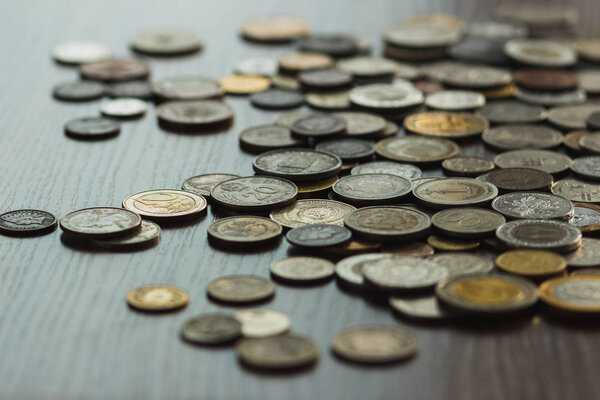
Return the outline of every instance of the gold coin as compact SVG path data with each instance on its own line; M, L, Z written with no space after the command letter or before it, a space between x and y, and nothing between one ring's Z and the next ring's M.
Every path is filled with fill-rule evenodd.
M556 278L546 281L540 286L539 293L540 299L545 303L553 307L566 311L584 313L600 313L600 276L588 275L570 275L572 276Z
M136 288L128 292L127 297L127 301L130 306L140 310L149 311L167 311L177 309L186 306L189 300L188 293L184 290L175 286L165 285L148 285Z
M310 35L311 29L307 22L296 17L290 16L269 16L250 20L243 22L241 26L241 32L244 37L250 40L265 42L281 42L290 41Z
M404 126L408 131L422 135L449 138L463 138L478 135L485 131L489 128L489 122L484 117L470 113L448 112L423 112L410 115L404 121Z
M436 235L432 235L428 237L427 242L429 245L438 250L445 251L462 251L474 249L480 245L479 241L472 240L458 239L452 239L447 237Z
M485 96L487 100L504 99L511 98L515 96L516 90L516 86L513 83L497 88L486 90L479 90Z
M380 252L385 253L390 253L403 256L424 257L430 256L434 254L434 248L426 243L418 242L408 242L410 243L388 244L384 244Z
M129 196L123 201L123 208L136 213L144 217L157 220L176 220L187 219L196 217L205 212L207 205L207 201L203 196L182 190L157 189L135 193Z
M270 80L267 78L259 76L243 75L228 75L230 76L225 76L219 79L219 84L226 93L235 94L248 94L265 90L269 88L270 84Z
M338 179L337 175L332 177L320 180L308 182L304 182L296 183L298 190L298 197L310 197L310 196L327 190L331 188Z
M279 65L282 70L285 70L291 73L295 73L305 71L324 69L331 68L334 66L334 62L332 58L324 54L316 53L291 53L283 56L279 58Z
M522 250L512 250L503 253L496 258L495 263L498 268L506 272L528 277L538 277L547 276L560 273L566 269L567 265L565 258L553 252L541 250L530 250L524 249Z

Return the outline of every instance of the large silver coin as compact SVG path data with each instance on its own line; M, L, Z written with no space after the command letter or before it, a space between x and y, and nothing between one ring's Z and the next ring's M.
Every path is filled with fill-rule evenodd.
M395 291L401 291L420 290L430 288L448 276L448 271L442 266L432 261L416 257L393 255L392 256L366 262L362 265L362 273L364 278L370 283L381 289Z
M498 195L498 189L492 184L474 179L470 178L442 178L421 184L413 189L413 194L417 200L432 208L441 209L445 208L472 205L482 205L487 204Z
M367 240L380 241L393 241L410 240L423 236L429 229L431 221L428 215L422 212L408 208L393 206L375 206L371 207L366 207L356 210L345 218L344 225L350 229L358 236Z
M577 61L577 56L574 50L570 47L557 42L547 40L535 39L514 39L506 42L504 46L504 51L507 56L516 61L523 64L540 67L568 67L574 65Z
M574 208L572 202L563 197L547 193L533 192L512 192L500 196L494 199L491 204L492 208L506 217L512 219L548 219L567 220L574 215Z
M580 246L582 237L581 232L575 227L565 222L549 220L535 220L528 219L524 220L517 220L508 222L497 229L496 236L509 247L514 248L519 248L547 250L563 253L574 250Z

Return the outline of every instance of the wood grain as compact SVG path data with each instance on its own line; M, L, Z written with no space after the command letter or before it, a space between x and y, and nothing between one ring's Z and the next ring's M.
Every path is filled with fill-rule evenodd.
M600 399L599 369L600 335L598 327L563 324L544 318L494 324L466 324L431 326L403 321L394 317L384 302L341 291L334 282L306 289L277 284L277 296L266 306L290 314L294 331L314 337L321 350L321 360L313 370L287 375L259 374L239 366L232 348L208 349L189 346L177 338L182 321L203 312L233 309L210 302L204 294L207 283L218 276L240 273L268 276L268 264L287 255L287 243L272 251L252 254L225 253L207 245L206 230L213 218L211 211L200 223L164 230L161 244L149 250L132 253L114 253L82 249L61 241L61 232L31 239L0 237L0 399L394 399ZM213 171L250 175L252 156L238 150L237 135L244 127L271 122L276 114L251 108L245 98L226 98L236 111L235 124L228 132L199 135L179 135L159 130L152 110L141 121L125 122L117 139L91 143L73 141L62 134L63 123L75 117L98 114L98 102L72 105L51 99L52 85L77 79L76 70L54 64L48 55L55 43L85 38L107 44L119 55L128 55L127 40L135 32L144 28L177 26L190 27L205 37L206 49L198 55L174 59L149 59L154 79L183 74L196 74L215 78L230 72L237 61L247 56L279 56L293 47L266 47L244 43L237 35L237 26L245 17L268 14L295 14L309 19L319 32L352 32L373 39L378 52L381 28L415 13L453 11L466 18L489 16L496 2L426 0L421 2L316 0L272 1L67 1L37 2L29 0L0 3L0 128L1 170L0 211L28 207L44 209L59 215L78 208L105 205L117 206L130 193L151 188L176 188L189 176ZM334 332L349 326L370 323L401 325L417 335L422 350L415 360L391 367L364 368L339 361L329 353L328 343ZM188 289L192 303L180 313L152 316L133 312L125 306L125 295L130 288L149 283L171 283ZM600 5L592 0L581 0L582 25L592 28ZM482 146L469 146L465 153L491 156Z

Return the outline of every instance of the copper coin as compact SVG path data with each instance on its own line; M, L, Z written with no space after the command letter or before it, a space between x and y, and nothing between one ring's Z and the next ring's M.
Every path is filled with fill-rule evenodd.
M140 61L135 59L110 59L106 60L100 61L81 65L80 69L81 78L100 81L126 81L142 79L147 79L150 73L150 71L147 65Z
M558 90L556 91L574 89L579 86L579 81L576 73L567 70L555 69L529 68L527 69L520 69L515 71L513 77L517 85L533 90Z

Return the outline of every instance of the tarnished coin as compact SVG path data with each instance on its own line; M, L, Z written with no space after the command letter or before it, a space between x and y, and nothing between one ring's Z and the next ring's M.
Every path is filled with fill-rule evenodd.
M577 275L552 279L545 282L540 286L539 295L541 301L554 308L564 311L590 315L600 313L600 277L589 275Z
M577 56L574 50L570 47L557 42L539 39L513 39L506 42L504 46L504 53L510 58L522 64L540 67L568 67L574 65L577 61Z
M123 200L123 207L144 217L161 221L189 219L197 217L206 212L207 202L204 197L187 191L164 189L156 189L136 193L129 196Z
M53 91L53 96L57 99L65 101L87 101L99 99L105 95L106 89L104 85L100 83L92 81L79 81L77 82L73 82L65 83L54 86Z
M595 112L600 111L600 105L597 103L583 103L585 104L569 105L554 107L548 111L548 121L562 129L567 129L571 130L580 129L586 129L588 118Z
M306 93L304 99L308 106L319 110L330 111L337 111L346 110L351 107L349 96L349 91L345 90L340 91L330 92L312 92Z
M307 149L283 149L281 150L275 150L264 153L256 157L253 162L253 169L259 174L278 176L295 181L309 181L317 179L324 179L336 175L340 172L342 164L340 158L335 155L329 153Z
M589 134L590 132L583 130L579 130L573 131L565 135L563 142L563 144L566 148L568 152L575 154L579 154L583 153L583 150L579 144L579 140L580 140L582 136Z
M288 334L262 338L251 338L245 339L239 342L236 347L237 356L241 362L253 368L278 371L282 370L306 367L317 362L319 355L318 347L311 338L295 335Z
M296 185L288 180L275 177L259 176L245 177L232 179L215 185L211 191L211 199L218 205L225 208L240 211L266 211L283 207L294 202L298 191Z
M302 137L328 137L337 135L345 132L347 125L346 121L344 119L330 115L324 114L313 114L313 115L303 118L297 120L292 123L290 129L294 135Z
M536 278L544 277L554 275L562 272L566 269L567 265L565 258L560 255L550 251L540 250L532 250L524 249L522 250L511 250L503 253L496 258L495 265L500 269L505 272L525 277Z
M356 208L348 204L332 200L309 199L305 200L299 200L284 208L272 211L270 214L270 218L288 228L294 228L310 224L326 224L343 225L344 218L352 213Z
M580 247L572 253L565 254L565 256L568 266L572 268L588 268L600 266L600 240L592 238L583 238Z
M93 239L94 244L100 247L119 250L122 249L135 249L154 245L160 240L161 228L156 224L150 221L143 220L139 231L128 235L115 238L103 239Z
M52 56L55 61L63 64L76 65L95 62L105 60L111 58L111 50L102 44L94 42L84 41L76 41L62 43L54 47L52 51Z
M421 177L422 171L417 167L409 164L405 164L388 161L375 161L357 165L351 169L351 175L372 174L385 174L399 176L411 180L417 179Z
M368 240L385 242L409 240L417 238L426 234L430 227L431 223L429 216L422 212L408 208L393 206L375 206L371 207L366 207L356 210L345 218L344 225L350 229L358 236Z
M557 174L567 171L571 163L571 159L567 156L554 152L545 150L527 149L508 151L500 154L495 157L494 162L498 168L531 168L546 172L550 174Z
M362 265L362 273L365 280L381 289L393 291L400 291L421 290L433 287L440 281L444 279L448 276L447 270L443 267L434 262L422 258L405 256L391 255L389 257L368 261Z
M253 106L266 109L288 109L300 107L304 102L304 97L300 92L281 89L268 89L263 91L257 92L250 96L250 101Z
M560 196L575 202L590 203L596 203L600 202L600 184L596 182L585 181L573 178L568 178L557 181L552 187L551 190L553 194Z
M376 154L384 158L396 161L415 163L431 163L438 162L459 155L459 148L454 142L444 139L413 136L404 136L402 137L393 137L379 141L376 146Z
M597 132L593 132L582 136L579 140L579 145L584 149L595 154L600 154L600 132L596 133Z
M582 89L577 89L566 91L557 92L541 91L534 91L521 88L517 88L514 95L518 100L532 104L546 106L559 106L576 104L585 102L587 97L585 91Z
M300 72L324 69L330 68L334 66L334 60L328 55L317 53L308 53L293 53L284 55L278 59L280 70L292 74Z
M429 257L427 258L431 260L447 269L449 277L470 275L477 274L483 274L490 273L493 269L494 265L492 261L476 254L463 252L442 252Z
M275 336L287 332L291 327L291 319L285 314L278 311L266 309L252 308L254 309L246 309L235 311L234 318L241 322L241 332L244 337L251 338L259 338Z
M278 70L278 64L277 60L272 58L266 57L252 57L250 58L246 58L237 63L235 70L236 73L243 75L249 75L258 76L271 77L277 74Z
M504 125L492 128L483 134L482 139L484 143L494 148L502 151L506 150L527 149L546 149L559 146L563 140L563 135L558 131L549 127L534 125Z
M81 65L80 72L82 78L86 79L109 82L122 81L128 81L148 78L150 71L147 65L140 61L135 59L106 59L108 60L97 61Z
M109 207L95 207L77 210L69 213L63 216L60 221L60 226L62 230L70 234L89 237L100 238L107 238L127 235L135 232L140 229L142 220L140 216L134 212L125 209Z
M496 232L496 236L509 247L531 249L555 251L561 253L565 253L576 249L580 246L582 237L581 232L575 227L564 222L549 220L529 220L517 220L508 222L498 228Z
M500 213L510 219L545 219L568 220L574 215L574 208L572 202L563 197L547 193L535 192L523 192L519 191L501 195L497 197L492 201L491 206L494 210Z
M182 29L155 29L136 33L130 40L130 46L134 51L145 54L161 56L170 56L188 54L199 51L203 46L203 42L193 31Z
M478 179L494 184L500 191L508 192L517 191L546 191L550 189L554 181L553 177L549 173L535 169L529 168L505 168L492 171L477 178Z
M477 157L460 156L447 159L442 162L442 167L447 175L461 176L466 177L473 177L492 171L496 166L490 161L486 159Z
M423 93L412 85L409 81L400 85L398 80L390 84L372 84L360 86L355 88L350 91L350 101L358 107L374 111L391 112L402 110L422 104L424 99Z
M457 43L460 39L462 34L461 30L455 27L440 25L435 25L422 23L417 25L409 24L396 25L386 28L384 32L384 41L390 45L402 48L412 48L421 49L445 47Z
M223 96L223 91L217 82L213 79L193 76L181 76L157 81L152 83L152 91L159 101L179 101L202 100L219 97Z
M488 119L490 123L497 124L527 124L540 122L546 119L547 115L546 109L542 106L524 103L516 100L498 100L500 101L489 102L477 111L479 114Z
M425 257L430 256L434 254L434 248L424 242L416 242L398 243L400 244L387 243L381 247L381 253L389 253L402 256Z
M440 209L441 208L456 207L470 205L480 205L489 204L498 194L498 189L492 184L474 179L470 178L442 178L420 184L413 189L413 194L417 200L432 208Z
M266 279L258 276L248 275L231 275L220 277L210 282L207 288L207 293L209 297L220 302L242 304L247 303L251 303L265 300L274 296L275 292L273 284Z
M385 58L369 56L356 57L343 59L337 62L336 67L340 70L352 74L355 78L382 79L395 77L412 80L418 78L420 75L419 69L409 64L401 63Z
M254 153L260 153L272 150L285 148L304 147L306 143L306 139L293 136L287 127L272 125L262 125L260 126L250 127L245 129L240 133L239 138L240 147L247 151Z
M367 113L359 112L340 112L333 114L335 116L343 119L347 122L346 130L344 134L345 136L370 138L380 134L386 129L386 120L379 116Z
M267 218L255 216L233 216L214 221L208 228L207 233L210 241L214 244L224 246L239 246L250 245L255 246L271 242L279 237L282 233L282 227L276 222Z
M596 180L600 180L600 156L588 156L584 157L581 157L574 159L570 167L573 172L583 178L587 179Z
M442 251L454 251L452 252L472 250L480 246L480 241L476 239L466 239L462 238L460 239L452 238L447 236L439 235L430 235L427 239L427 243L435 249Z
M484 106L486 102L485 96L479 92L462 90L442 90L428 95L425 100L425 105L433 109L445 111L451 111L472 110Z
M293 245L298 247L310 249L313 248L319 248L335 246L339 246L349 242L352 237L352 233L346 228L340 225L326 224L310 224L294 228L287 232L286 237L287 241Z
M233 117L233 109L224 102L211 100L201 100L199 101L177 101L165 102L156 108L156 112L159 122L163 127L180 130L199 130L217 127L230 122Z
M181 288L169 285L147 285L133 289L127 293L127 303L133 308L144 311L159 312L164 312L179 309L186 306L189 300L188 293Z
M336 139L319 142L315 148L317 150L331 153L337 156L344 162L353 162L365 159L371 158L375 151L375 147L372 142L364 140L347 138L339 138L341 139Z
M488 121L483 117L467 113L433 112L423 112L408 116L404 121L404 126L408 131L422 135L441 137L455 139L459 139L478 135L487 130L489 126Z
M12 235L37 235L51 232L57 227L57 220L55 216L48 212L40 210L28 209L20 209L6 212L0 215L0 233Z
M326 54L333 57L346 57L356 55L359 51L356 38L350 35L340 34L317 34L298 40L298 48L302 51Z
M267 78L259 76L254 76L234 74L222 77L218 79L219 84L224 91L229 94L244 95L262 91L268 89L270 85L270 80Z
M481 208L459 207L440 211L434 214L431 219L434 227L444 234L452 237L463 238L479 238L492 235L499 226L506 222L503 216L493 211Z
M592 232L600 230L600 206L593 204L583 203L579 203L575 202L574 205L574 215L568 222L572 225L576 226L583 232Z
M358 175L350 175L342 178L335 183L332 188L335 197L354 205L373 205L392 204L397 203L411 192L412 188L411 182L407 179L395 175L381 174L362 174Z
M307 257L298 256L294 257L290 257L273 262L270 267L271 274L276 277L283 280L299 283L305 283L324 280L332 277L335 270L334 264L326 259L314 257Z
M67 136L77 139L84 140L93 140L110 138L120 134L120 124L117 122L106 118L98 117L84 117L69 121L65 124L64 131Z
M210 197L211 191L213 187L222 182L236 178L240 177L239 175L229 174L224 174L214 173L212 174L205 174L194 176L185 180L182 185L182 189L205 197L206 198Z
M232 342L241 336L242 330L242 325L240 321L232 316L224 314L205 314L200 316L187 320L181 328L181 337L188 342L195 344L206 345L214 345Z
M346 284L359 287L364 286L364 279L362 273L362 266L367 262L381 259L391 256L388 254L371 253L369 254L360 254L344 258L335 265L335 273L338 279L342 280Z
M441 61L435 63L429 64L423 67L422 72L431 79L438 81L450 86L466 89L472 89L476 90L498 88L512 83L512 75L509 70L502 68L494 67L482 64L474 64L451 61Z
M329 91L345 89L349 88L353 82L353 78L351 74L339 70L335 68L302 72L298 74L298 79L303 89L309 91Z
M564 90L575 89L580 85L576 74L570 71L561 69L535 68L524 68L514 71L513 75L515 83L520 86L533 90L545 90L550 91L554 90L559 91Z
M390 297L389 302L390 306L403 317L427 320L439 320L451 318L451 314L446 311L441 307L436 297L431 295L424 295L416 297Z
M288 42L309 35L311 31L310 25L305 20L292 16L269 16L248 20L243 22L240 28L242 36L247 39L260 42Z
M112 98L136 98L146 100L151 100L153 97L152 87L150 83L146 81L127 81L125 82L118 82L107 85L105 90L107 95Z
M105 101L100 106L100 111L102 115L114 118L120 118L124 119L133 118L138 118L144 115L147 109L147 105L145 101L135 98L116 98L114 99Z
M471 314L501 314L520 311L533 306L537 301L537 287L524 278L498 274L480 274L478 275L456 276L440 283L436 288L436 296L445 304L456 310Z

